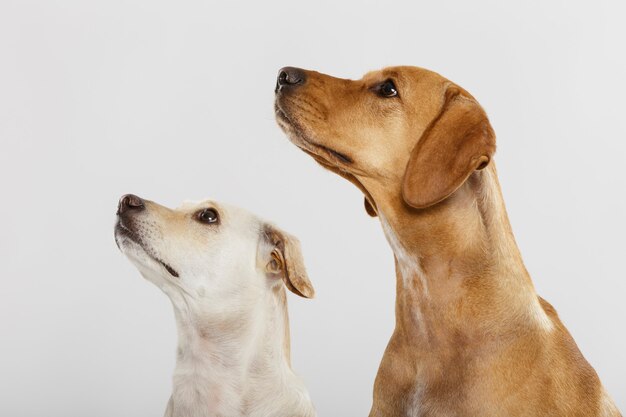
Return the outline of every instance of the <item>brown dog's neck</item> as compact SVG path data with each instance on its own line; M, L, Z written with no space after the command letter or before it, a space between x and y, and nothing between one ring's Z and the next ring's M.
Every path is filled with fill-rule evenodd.
M548 319L541 308L532 283L523 263L509 224L496 174L495 166L492 164L484 170L475 172L469 180L448 199L427 209L413 209L403 202L399 192L395 201L379 199L374 195L385 234L395 254L397 282L396 325L410 333L412 337L420 336L436 341L438 335L432 332L457 331L461 326L477 336L497 328L507 332L507 324L501 321L509 320L508 332L514 326L547 326ZM379 196L390 196L388 189Z

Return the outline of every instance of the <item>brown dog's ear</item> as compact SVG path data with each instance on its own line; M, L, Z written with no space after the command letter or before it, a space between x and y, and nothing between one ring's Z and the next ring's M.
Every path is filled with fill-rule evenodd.
M263 232L268 248L265 267L266 272L269 276L281 278L287 288L295 294L307 298L313 298L315 291L309 279L305 268L299 240L293 236L271 225L266 225Z
M402 194L406 203L415 208L426 208L444 200L460 187L474 171L482 169L488 165L495 151L495 134L483 109L473 98L464 96L459 88L452 86L446 91L444 104L440 113L426 130L415 146L405 171L402 189Z

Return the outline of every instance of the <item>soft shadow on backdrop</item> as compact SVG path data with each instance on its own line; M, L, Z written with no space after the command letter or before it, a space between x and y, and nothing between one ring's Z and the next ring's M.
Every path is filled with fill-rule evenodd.
M497 166L516 237L539 293L553 304L622 410L626 410L625 361L626 274L624 270L626 126L624 122L626 87L624 3L617 1L508 3L497 1L406 2L286 2L46 1L5 1L0 4L0 181L3 199L0 208L0 393L0 416L129 417L161 415L169 395L176 340L172 309L166 296L143 279L115 247L112 234L116 201L127 191L174 207L184 199L214 198L247 207L300 237L317 300L290 299L294 367L306 381L321 416L366 416L377 366L393 326L394 279L392 254L375 219L369 219L362 207L362 197L353 185L322 169L285 139L273 120L272 100L275 75L282 65L300 66L355 79L366 71L393 64L413 64L436 70L471 91L486 108L498 137Z

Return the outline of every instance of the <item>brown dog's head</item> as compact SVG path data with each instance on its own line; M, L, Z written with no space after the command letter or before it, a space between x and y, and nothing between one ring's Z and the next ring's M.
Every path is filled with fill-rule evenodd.
M397 190L396 195L401 195L404 203L413 208L426 208L444 200L460 188L473 172L486 167L495 151L495 136L484 110L468 92L436 73L416 67L392 67L366 74L361 80L340 79L316 72L288 67L280 70L276 86L275 112L278 122L293 143L315 158L320 164L348 179L365 193L367 212L376 215L376 197Z

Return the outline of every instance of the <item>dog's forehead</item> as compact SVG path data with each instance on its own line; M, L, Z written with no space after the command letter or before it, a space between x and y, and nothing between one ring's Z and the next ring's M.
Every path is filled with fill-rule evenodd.
M377 70L368 72L362 77L362 81L366 82L370 82L379 81L389 78L394 78L398 77L399 73L399 67L388 67L381 69Z
M213 207L218 205L215 202L209 199L204 199L202 200L185 200L175 209L178 211L188 211L197 209L203 207Z
M363 77L363 81L368 82L382 81L386 79L403 80L429 80L434 81L436 80L445 81L446 79L438 73L420 67L412 66L393 66L366 73Z
M232 219L238 219L241 223L246 221L256 223L260 223L263 221L252 213L242 208L228 204L223 203L210 199L204 199L200 200L184 200L176 210L182 212L191 212L206 208L212 208L218 210L222 216Z

